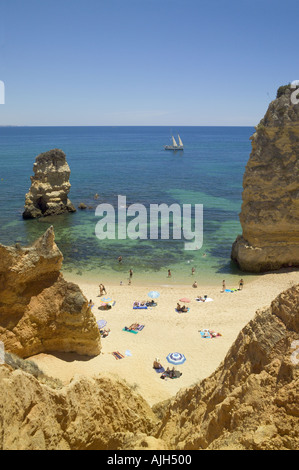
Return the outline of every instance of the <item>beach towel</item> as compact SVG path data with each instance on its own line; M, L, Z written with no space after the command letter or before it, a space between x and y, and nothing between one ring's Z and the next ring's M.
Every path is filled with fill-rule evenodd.
M118 360L124 358L124 357L119 351L115 351L113 352L112 353L112 354L115 358L116 359Z
M133 304L133 309L147 309L148 307L146 305L142 306L134 306Z
M211 339L221 336L221 335L222 334L218 333L214 336L213 337L212 333L216 333L214 331L205 329L200 331L201 337L205 339Z
M142 331L145 326L145 325L136 324L132 324L129 328L125 326L122 331L126 331L131 332L135 334L136 334L140 331Z
M125 355L130 357L131 355L132 357L132 354L130 350L126 350L125 353Z
M138 331L134 330L135 329L130 329L127 327L125 327L121 330L124 331L129 332L134 334L138 334Z
M209 332L205 332L201 331L200 333L202 338L212 338Z
M211 298L207 298L204 300L203 300L196 298L195 300L198 302L202 302L203 303L213 301L213 299Z
M225 292L234 292L238 291L238 289L225 289Z

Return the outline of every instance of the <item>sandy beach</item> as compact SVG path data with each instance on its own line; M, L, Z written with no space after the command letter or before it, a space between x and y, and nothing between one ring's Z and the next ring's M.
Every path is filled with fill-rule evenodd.
M110 329L109 335L102 339L102 353L94 358L80 356L70 353L41 354L31 357L47 375L58 378L65 384L69 383L75 375L94 376L98 374L111 374L125 380L135 391L143 396L151 406L160 401L171 398L181 389L188 387L210 375L218 366L223 359L240 331L254 316L257 309L270 305L271 301L282 291L299 282L299 272L288 270L261 275L250 282L245 282L244 289L233 292L221 292L222 286L207 286L200 285L196 288L180 285L166 285L134 286L134 277L131 285L106 285L102 278L97 284L83 279L78 283L88 300L92 299L94 303L92 310L97 321L103 319L107 321L106 328ZM163 380L153 368L153 361L157 356L164 367L173 367L166 360L167 354L177 352L184 354L186 358L185 363L176 367L182 374L180 378ZM149 300L148 292L152 290L157 290L160 294L155 308L133 310L133 301ZM101 305L98 284L104 282L108 296L115 300L115 304L110 310L104 311L97 308ZM187 304L190 309L187 313L178 313L174 310L181 297L187 297L192 301ZM213 339L202 338L199 329L210 329L223 335ZM125 326L129 327L135 322L145 326L136 334L122 330ZM205 295L214 300L209 302L198 302L194 299L199 295ZM117 360L111 353L115 351L119 352L125 357ZM236 285L227 285L226 288L236 288ZM72 281L71 277L65 276L67 280Z

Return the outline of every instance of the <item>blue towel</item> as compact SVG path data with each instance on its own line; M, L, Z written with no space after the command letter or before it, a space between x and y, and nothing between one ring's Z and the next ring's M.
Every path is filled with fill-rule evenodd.
M129 329L125 327L125 328L122 329L122 331L126 331L131 333L136 334L139 332L134 330L129 330Z
M211 337L210 333L206 332L200 332L201 336L204 338L211 338ZM208 336L204 336L205 333L208 333Z

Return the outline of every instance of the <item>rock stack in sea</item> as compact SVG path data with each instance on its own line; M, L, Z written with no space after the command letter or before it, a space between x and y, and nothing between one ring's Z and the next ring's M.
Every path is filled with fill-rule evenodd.
M13 247L0 246L0 341L4 343L6 351L16 354L21 357L28 357L39 353L52 351L75 352L79 354L93 356L99 354L101 349L100 334L97 324L86 299L77 285L65 281L60 271L62 264L63 257L54 240L54 230L52 226L32 246L24 247L17 245Z
M53 215L56 215L68 212L75 212L76 209L68 198L71 185L69 181L70 175L70 169L65 154L62 150L54 149L37 156L33 168L34 176L31 176L31 186L29 191L26 195L25 202L25 208L23 214L24 219L36 218Z
M299 265L299 104L295 104L291 98L294 91L289 85L278 89L277 98L270 105L264 117L256 128L256 133L251 137L252 145L252 152L246 167L243 182L243 201L240 216L240 220L242 228L242 236L238 236L232 247L232 257L243 271L260 272L278 269L282 267Z

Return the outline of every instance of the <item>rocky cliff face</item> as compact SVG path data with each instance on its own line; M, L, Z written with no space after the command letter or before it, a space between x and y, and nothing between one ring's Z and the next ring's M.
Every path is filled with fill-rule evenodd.
M66 156L62 150L54 149L37 156L33 169L35 175L31 177L31 186L29 191L26 195L25 202L25 208L23 215L23 219L38 218L43 216L56 215L67 212L75 212L76 210L68 198L68 194L71 186L69 181L70 175L70 168L66 161Z
M29 247L6 247L0 244L0 340L4 343L6 350L22 357L27 357L41 352L52 351L73 351L80 354L95 355L100 354L100 335L95 319L88 306L88 302L77 285L65 281L60 273L63 257L55 243L53 227L50 227L42 237Z
M279 97L271 103L264 117L256 128L256 132L252 137L252 152L246 167L243 182L243 202L240 215L240 220L243 232L234 243L232 250L232 257L244 271L257 272L276 269L281 267L299 265L299 104L292 104L291 95L294 91L289 87L283 87Z
M61 389L56 389L42 384L31 375L18 370L12 372L9 367L0 365L0 382L1 386L0 403L0 449L6 450L102 450L114 448L120 445L124 448L128 442L134 443L134 448L143 447L162 448L163 443L150 436L157 421L156 417L144 400L139 396L134 394L126 384L104 377L92 378L76 377L68 386Z

